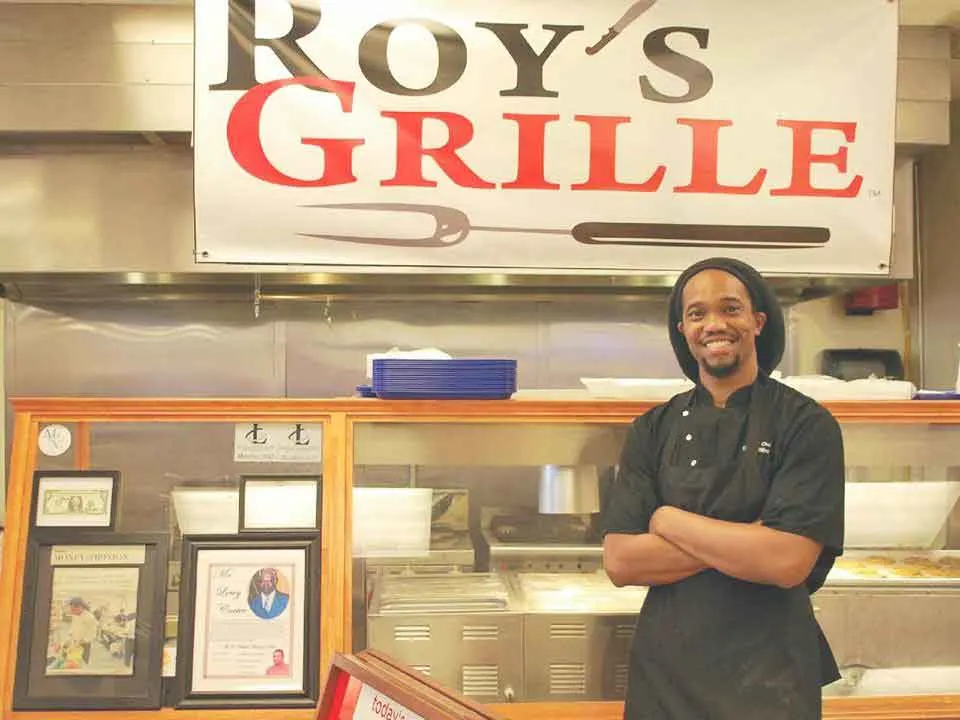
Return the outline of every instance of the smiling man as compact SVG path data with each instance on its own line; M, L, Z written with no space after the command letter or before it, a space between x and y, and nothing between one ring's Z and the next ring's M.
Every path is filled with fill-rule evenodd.
M633 422L623 449L619 471L604 512L604 566L614 584L651 586L634 633L625 720L814 720L821 717L821 687L839 678L836 662L814 616L810 597L822 584L843 544L844 457L840 426L827 411L811 399L768 377L783 355L785 330L782 311L772 289L751 266L731 258L714 258L692 265L678 279L669 303L669 332L678 363L697 386L646 413Z

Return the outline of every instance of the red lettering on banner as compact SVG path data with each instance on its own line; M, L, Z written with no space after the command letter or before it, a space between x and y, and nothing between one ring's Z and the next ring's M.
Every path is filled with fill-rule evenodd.
M272 81L253 87L239 99L229 115L226 131L228 147L237 164L253 177L274 185L308 188L342 185L358 182L354 170L354 151L367 142L362 138L302 138L300 143L323 150L323 174L318 178L299 178L285 174L268 159L261 140L261 123L265 105L277 91L295 85L326 90L337 98L344 114L353 110L355 84L311 76ZM479 176L458 153L475 138L472 120L455 112L381 111L381 115L396 122L396 169L393 178L381 181L381 186L436 187L439 183L424 176L423 160L429 157L452 182L464 188L491 189L498 185ZM857 174L846 187L814 187L812 173L815 165L832 165L841 174L847 174L849 150L856 140L857 123L840 122L779 120L777 125L792 130L792 176L789 186L770 190L772 196L851 198L859 196L865 178ZM587 181L567 186L573 190L581 190L652 193L660 191L669 168L660 164L644 182L625 182L617 179L617 133L620 126L632 121L626 116L574 115L574 119L589 126L589 164ZM746 185L725 185L719 181L720 158L719 149L720 129L734 126L733 120L679 118L676 123L692 129L691 173L689 183L671 188L677 194L757 195L763 187L769 171L761 167ZM560 119L559 115L508 113L502 117L517 124L517 178L501 185L503 189L557 190L564 186L545 178L547 152L546 131L549 124ZM842 132L845 140L832 155L812 152L814 132ZM427 120L439 121L447 128L448 140L438 148L424 148L424 126Z
M610 190L640 192L654 192L659 189L668 170L664 165L659 166L648 180L642 183L621 183L616 178L616 159L617 155L616 134L619 125L630 122L631 118L622 116L609 116L575 115L575 120L586 123L590 128L590 159L588 181L570 186L572 190Z
M268 99L277 91L288 86L297 85L326 90L335 94L344 112L351 112L355 83L335 81L320 77L298 77L273 81L257 85L242 96L231 111L227 125L227 139L229 148L238 165L254 177L271 184L295 187L321 187L351 183L357 180L353 172L353 150L366 142L361 139L330 139L304 138L300 141L305 144L320 147L324 155L324 173L320 178L312 180L291 177L278 170L266 156L260 137L260 125L263 109Z
M456 113L442 112L396 112L382 111L382 116L394 119L397 125L397 163L394 178L380 182L382 186L435 187L437 183L423 177L423 157L430 157L453 182L463 187L488 189L495 188L495 184L484 180L471 170L456 152L472 140L474 133L473 125L469 119ZM423 126L426 119L434 119L444 123L448 131L448 141L439 148L423 148Z
M693 131L693 143L691 181L688 185L674 187L677 193L725 194L742 195L756 195L760 190L768 173L766 169L759 170L751 181L745 186L723 185L719 183L719 132L721 128L733 126L733 120L723 120L678 118L677 124L690 126Z
M817 188L812 185L811 171L814 164L829 164L834 166L842 173L847 173L848 147L843 145L833 154L817 154L812 152L812 137L815 130L825 130L842 132L847 143L855 143L857 123L780 120L777 124L782 127L787 127L793 130L793 150L792 179L789 187L772 189L771 196L797 196L851 198L857 196L863 184L863 176L857 175L847 188Z
M502 115L506 119L515 121L518 126L518 174L514 181L502 184L502 189L538 189L555 190L561 188L559 184L547 181L545 177L545 161L546 129L547 124L560 119L559 115L510 114Z

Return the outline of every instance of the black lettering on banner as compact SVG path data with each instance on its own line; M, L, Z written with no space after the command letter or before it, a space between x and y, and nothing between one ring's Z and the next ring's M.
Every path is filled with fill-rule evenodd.
M584 30L584 26L560 25L542 25L543 29L554 32L550 41L539 54L535 52L522 32L529 26L522 24L477 22L476 26L494 33L514 60L517 70L517 82L514 88L500 91L500 96L545 97L559 97L559 92L545 89L543 82L544 65L563 40L572 33Z
M257 85L255 63L255 48L268 47L293 77L311 76L325 78L326 76L307 54L296 43L317 28L321 18L320 11L297 6L291 6L293 17L292 25L287 34L279 38L265 39L256 37L256 0L230 0L229 5L227 71L225 82L209 86L210 90L246 91ZM315 85L312 89L323 90Z
M686 103L701 99L709 93L713 86L714 79L711 71L706 65L669 47L666 41L669 36L676 33L691 35L697 42L700 48L706 49L709 41L709 30L705 28L679 27L664 27L653 31L645 38L643 46L644 53L651 62L667 72L685 80L689 86L686 93L678 96L665 94L656 89L647 76L640 76L639 80L642 94L645 99L663 103Z
M435 94L451 87L462 77L467 65L467 47L462 37L451 27L429 19L412 18L386 21L375 26L366 33L359 44L359 63L362 73L371 84L384 92L404 96L422 96ZM429 31L438 48L438 63L437 72L433 82L423 88L410 88L399 83L389 65L388 52L389 40L394 30L402 24L417 24Z

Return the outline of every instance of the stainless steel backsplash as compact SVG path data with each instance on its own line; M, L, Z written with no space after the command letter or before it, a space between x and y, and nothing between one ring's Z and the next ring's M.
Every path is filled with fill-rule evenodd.
M366 353L385 351L394 346L404 349L436 347L456 356L496 356L517 358L520 388L580 388L579 377L680 377L667 336L664 297L627 300L580 298L556 301L500 300L485 301L415 300L404 301L340 300L329 303L265 304L257 320L250 305L232 302L185 303L167 302L40 307L10 302L6 323L6 387L8 396L327 397L350 395L366 376Z

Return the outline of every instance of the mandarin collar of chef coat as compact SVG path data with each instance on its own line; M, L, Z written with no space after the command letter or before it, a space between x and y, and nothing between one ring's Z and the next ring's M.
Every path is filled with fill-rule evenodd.
M758 375L757 379L753 383L739 388L728 397L725 408L745 408L749 407L751 396L754 388L761 388L764 384L762 375ZM694 392L694 407L710 407L719 409L723 409L715 405L712 394L703 385L698 383Z

